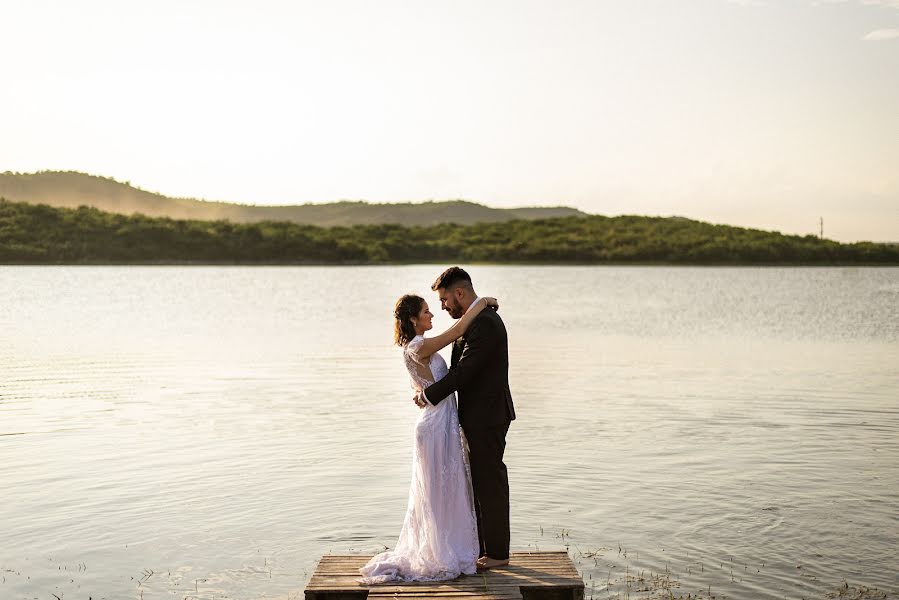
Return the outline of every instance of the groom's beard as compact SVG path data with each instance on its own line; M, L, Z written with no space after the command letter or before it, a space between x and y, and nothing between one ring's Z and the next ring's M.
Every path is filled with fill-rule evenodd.
M445 307L448 312L452 318L457 320L461 318L467 311L470 306L472 301L469 301L467 305L463 306L463 304L458 300L452 297L452 302L446 302Z

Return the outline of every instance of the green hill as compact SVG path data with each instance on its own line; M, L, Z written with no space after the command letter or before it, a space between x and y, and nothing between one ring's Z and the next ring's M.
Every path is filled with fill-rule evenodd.
M271 220L316 225L325 227L388 223L401 223L409 225L432 225L449 222L462 224L570 216L586 216L583 212L567 207L540 207L497 209L461 200L439 202L380 204L347 201L325 204L310 204L287 206L259 206L169 197L135 188L127 182L75 172L43 171L36 173L0 173L0 196L12 201L71 208L90 206L105 211L128 215L138 213L154 217L167 217L175 219L228 220L237 223L252 223Z
M152 263L255 264L371 264L437 262L444 263L469 262L589 264L810 264L876 264L899 265L899 246L870 243L843 244L810 236L801 237L675 218L629 216L613 217L595 216L513 221L470 225L447 224L409 227L393 224L324 228L281 221L241 224L224 221L178 220L116 214L85 207L69 209L0 200L0 264L141 264Z

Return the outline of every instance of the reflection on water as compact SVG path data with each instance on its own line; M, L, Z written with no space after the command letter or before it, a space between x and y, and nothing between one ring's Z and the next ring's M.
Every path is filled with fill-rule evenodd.
M404 512L411 456L410 433L416 414L398 350L390 346L392 302L404 291L426 295L439 266L352 268L2 267L0 276L0 598L140 598L298 598L319 555L328 552L374 552L395 541ZM660 572L675 596L700 592L733 598L824 596L846 582L897 592L895 549L899 541L899 269L588 268L472 266L477 290L499 297L510 336L512 385L519 417L509 432L507 456L512 490L513 548L569 549L594 598L633 596ZM644 579L626 587L626 576L642 573ZM451 322L441 314L434 323L439 330Z

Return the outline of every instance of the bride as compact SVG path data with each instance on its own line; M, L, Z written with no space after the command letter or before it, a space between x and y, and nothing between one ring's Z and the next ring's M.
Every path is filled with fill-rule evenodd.
M414 436L412 477L405 519L395 548L376 555L360 570L363 584L395 582L449 580L464 574L474 574L480 549L474 510L469 466L457 412L455 394L443 401L423 408L415 425ZM488 306L498 307L495 298L478 298L469 308L467 312L442 334L427 338L423 334L432 328L433 315L424 299L415 295L404 295L397 302L395 308L395 343L403 348L404 359L414 389L421 390L444 377L448 370L446 361L436 352L463 335L476 316Z

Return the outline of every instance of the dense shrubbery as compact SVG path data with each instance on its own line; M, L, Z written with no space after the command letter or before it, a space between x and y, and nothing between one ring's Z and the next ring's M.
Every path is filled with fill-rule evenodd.
M367 264L417 262L588 263L749 264L899 264L899 246L870 243L842 244L833 241L718 225L677 218L589 216L467 225L444 224L426 227L406 227L399 225L373 225L325 228L282 222L239 224L223 221L197 221L112 214L91 208L63 209L0 200L0 263L66 264L89 263L360 263Z

